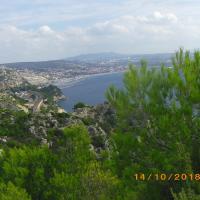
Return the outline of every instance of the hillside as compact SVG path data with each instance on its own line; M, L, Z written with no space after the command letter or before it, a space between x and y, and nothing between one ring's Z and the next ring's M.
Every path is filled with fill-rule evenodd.
M8 68L2 67L4 68L0 68L0 90L3 90L15 87L17 87L23 84L27 84L27 81L19 74L21 73L19 73L14 70Z
M172 60L174 65L170 68L163 66L156 68L148 67L146 63L142 62L139 68L133 65L129 65L129 69L124 76L124 87L120 89L112 86L106 91L107 103L90 107L81 102L75 105L73 112L66 113L58 108L55 100L61 95L60 90L52 85L47 86L21 85L7 89L1 93L5 98L0 99L0 105L10 102L14 105L20 104L24 106L31 101L37 106L43 104L39 109L32 108L27 110L14 109L10 106L0 108L0 199L35 200L62 200L74 199L87 200L110 200L114 199L125 200L198 200L200 196L199 185L200 177L199 173L200 167L200 139L199 135L200 121L200 52L196 51L193 56L181 49Z

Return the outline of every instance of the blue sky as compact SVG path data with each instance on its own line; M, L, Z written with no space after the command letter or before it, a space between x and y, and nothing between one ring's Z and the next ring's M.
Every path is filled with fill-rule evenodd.
M75 55L81 54L103 52L111 51L121 53L148 53L173 52L180 47L191 50L199 48L200 40L200 0L16 0L10 1L0 0L0 63L20 61L29 61L46 60L64 58Z

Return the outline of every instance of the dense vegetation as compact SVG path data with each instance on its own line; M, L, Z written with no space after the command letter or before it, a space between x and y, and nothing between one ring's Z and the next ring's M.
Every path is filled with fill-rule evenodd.
M59 96L58 97L62 95L62 92L61 91L58 87L51 85L44 87L39 90L38 91L42 93L43 97L47 99L49 102L49 103L55 100L54 99L53 97L55 96Z
M27 128L25 124L25 123L28 119L28 115L22 111L12 111L8 109L0 109L0 136L18 136L26 135L27 133Z
M51 139L52 143L49 147L45 146L38 147L24 146L17 148L11 148L1 151L0 162L0 169L1 181L0 190L4 191L3 195L1 199L11 199L12 193L17 191L19 198L24 199L50 199L54 200L71 199L114 199L115 194L117 194L119 183L118 179L107 170L103 169L100 163L96 160L94 154L89 150L90 139L87 132L84 127L76 126L75 127L67 128L62 131L60 130L54 131L49 134L49 139Z
M106 94L108 101L115 110L117 123L115 128L109 133L106 148L97 154L93 150L90 137L84 125L76 125L62 129L51 129L48 133L48 143L43 145L28 143L21 145L1 145L0 156L0 199L5 200L15 199L24 200L32 199L37 200L74 200L79 199L88 200L92 199L107 200L113 199L118 200L200 200L200 177L195 180L178 181L170 180L161 181L149 180L136 180L135 175L143 173L147 176L151 174L174 174L178 173L191 174L200 174L200 52L196 51L193 55L180 49L173 60L173 67L169 68L163 66L159 69L148 69L146 64L143 60L139 68L131 66L124 76L124 89L119 90L113 86L109 88ZM3 136L8 135L13 136L13 126L16 126L16 133L21 137L20 130L24 134L23 120L28 116L20 114L16 118L18 123L6 122L5 114L1 112L5 119L0 118L1 122L0 131ZM84 124L96 123L88 120ZM5 128L6 123L11 125Z
M75 104L73 108L75 110L79 108L83 108L87 106L87 105L82 102L79 102Z
M160 70L152 69L147 69L146 63L142 61L140 69L138 69L131 65L129 70L125 75L124 80L125 90L117 90L114 86L107 92L107 96L110 102L115 108L117 112L118 122L118 128L113 137L116 144L117 151L113 153L112 167L117 176L121 178L126 186L134 192L137 199L146 199L150 200L161 199L172 199L170 189L174 193L178 193L182 191L183 195L174 195L175 199L192 199L183 196L187 195L188 190L192 191L198 195L200 191L199 177L196 181L147 181L143 182L133 181L132 176L136 173L152 174L157 173L178 174L182 173L191 174L200 172L200 51L196 51L192 58L189 52L185 52L181 49L176 55L173 61L173 68L167 68L162 66Z

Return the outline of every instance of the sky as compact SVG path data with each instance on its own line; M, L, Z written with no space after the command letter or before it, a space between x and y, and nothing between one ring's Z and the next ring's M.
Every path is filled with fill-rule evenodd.
M127 54L160 53L167 53L175 52L178 48L183 47L190 50L199 49L200 41L200 0L10 0L0 0L0 63L11 62L49 60L60 59L82 54L105 52L113 52Z

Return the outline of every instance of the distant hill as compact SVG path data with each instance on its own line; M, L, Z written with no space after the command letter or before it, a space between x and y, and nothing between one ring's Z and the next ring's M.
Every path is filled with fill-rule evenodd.
M70 61L70 60L72 61L79 60L77 61L90 62L107 61L113 59L122 59L127 58L128 60L129 55L121 54L110 52L105 52L101 53L97 53L89 54L84 54L68 58L66 60Z
M157 66L161 64L159 63L163 63L167 65L170 65L173 54L169 53L155 54L139 54L135 55L125 54L121 54L110 52L106 53L104 53L86 54L59 60L44 61L32 62L24 62L10 63L2 64L2 66L10 67L11 68L24 69L43 70L57 68L57 69L61 68L72 69L78 67L90 67L95 66L97 67L101 65L108 66L126 65L130 62L137 65L140 63L141 59L144 59L148 62L150 66Z
M65 60L70 61L74 61L91 62L98 62L112 60L124 60L135 61L139 61L142 59L144 59L148 61L157 60L161 61L166 62L166 60L170 60L173 55L172 53L168 53L152 54L121 54L110 52L106 52L108 53L103 53L85 54L76 56L65 59Z
M1 64L4 66L12 68L25 69L23 68L32 69L39 69L37 68L42 69L51 68L56 66L57 67L65 67L66 65L66 61L64 60L52 60L50 61L46 61L30 62L23 62L11 63Z

